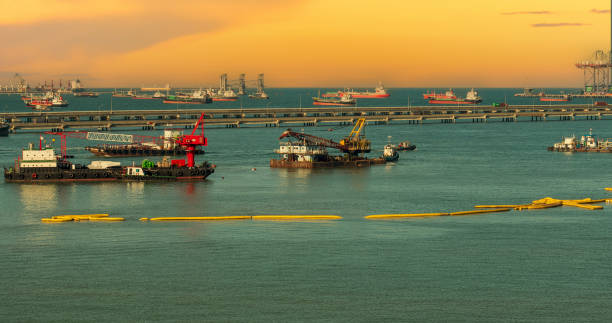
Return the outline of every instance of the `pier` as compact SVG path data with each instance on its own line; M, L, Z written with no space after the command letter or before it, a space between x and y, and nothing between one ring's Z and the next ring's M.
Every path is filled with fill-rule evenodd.
M327 107L305 108L193 109L151 110L122 110L58 111L42 112L36 111L0 113L0 118L6 119L10 126L11 131L26 130L49 130L60 131L70 129L90 129L107 130L123 127L138 128L149 130L159 127L193 127L201 113L205 113L205 121L207 126L234 128L245 126L274 127L287 126L309 126L351 124L358 118L364 117L371 124L406 124L476 122L507 122L528 121L604 119L612 116L612 106L604 106L588 104L568 104L566 105L518 105L498 107L480 105L466 106L419 106L397 107Z

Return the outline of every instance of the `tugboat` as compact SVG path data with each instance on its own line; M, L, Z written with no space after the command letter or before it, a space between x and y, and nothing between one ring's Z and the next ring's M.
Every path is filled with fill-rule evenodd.
M382 158L384 158L386 162L394 162L398 160L399 158L399 154L396 150L391 144L387 144L386 146L385 144L383 151Z
M357 101L350 95L344 95L337 99L327 99L319 97L313 97L313 105L318 105L339 106L351 106L355 105Z
M165 158L157 163L145 159L140 166L121 166L119 162L101 161L94 161L89 165L74 164L66 160L64 152L60 156L56 156L54 149L47 145L43 145L43 137L40 137L38 150L32 144L22 151L22 155L15 162L14 167L4 167L4 174L5 182L31 183L38 182L115 181L167 181L190 180L203 180L215 171L216 166L206 162L196 165L193 151L199 146L207 146L207 140L204 136L203 121L204 114L202 114L191 134L181 136L177 142L187 150L187 160L173 160L169 161ZM194 134L201 124L202 130L201 135Z
M415 149L417 147L414 145L410 143L412 142L408 141L402 141L404 142L400 142L395 148L396 150L401 151L411 151Z

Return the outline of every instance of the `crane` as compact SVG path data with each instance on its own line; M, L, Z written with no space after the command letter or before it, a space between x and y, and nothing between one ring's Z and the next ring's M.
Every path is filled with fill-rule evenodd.
M177 143L185 148L187 160L187 167L194 167L195 165L194 159L196 147L199 146L207 146L207 139L204 135L204 121L203 123L204 116L203 112L200 117L196 123L190 135L183 135L179 136L176 140ZM201 134L199 135L195 134L201 124Z
M309 145L331 148L340 150L350 155L355 155L363 153L367 153L371 151L370 145L370 141L363 136L362 133L365 126L365 118L360 118L356 123L350 134L338 143L332 140L307 134L296 132L289 129L284 132L279 138L280 139L291 137L298 139Z

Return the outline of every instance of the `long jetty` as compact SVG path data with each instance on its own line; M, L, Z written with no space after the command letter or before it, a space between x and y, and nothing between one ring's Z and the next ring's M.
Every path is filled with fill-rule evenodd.
M603 106L588 104L572 104L570 105L515 105L503 107L497 107L480 105L460 106L362 107L284 108L184 109L160 110L117 110L14 112L0 113L0 118L4 118L9 123L11 131L24 130L45 130L62 131L66 129L88 129L109 130L113 128L124 127L141 128L147 130L168 126L179 127L192 127L203 112L207 126L217 126L229 128L237 128L243 126L276 127L286 125L312 126L353 123L357 118L366 118L367 123L380 124L392 124L397 123L420 124L426 123L487 122L492 120L504 122L590 119L601 120L612 116L612 106Z

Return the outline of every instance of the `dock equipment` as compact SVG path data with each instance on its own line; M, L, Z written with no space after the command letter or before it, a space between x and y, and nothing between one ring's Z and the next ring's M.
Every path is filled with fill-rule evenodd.
M125 134L107 133L83 131L63 131L59 132L53 131L47 131L45 134L60 136L61 140L60 145L60 150L62 158L66 158L67 154L67 137L72 138L96 141L118 142L125 143L142 145L147 144L153 144L162 147L165 141L172 139L161 136L157 137L153 136L135 135Z
M182 135L177 138L177 143L185 148L186 152L187 162L187 167L194 167L195 164L194 159L196 147L201 146L207 146L207 139L204 135L204 125L203 121L205 113L202 113L199 118L194 127L190 135ZM195 135L196 131L201 125L201 135Z

